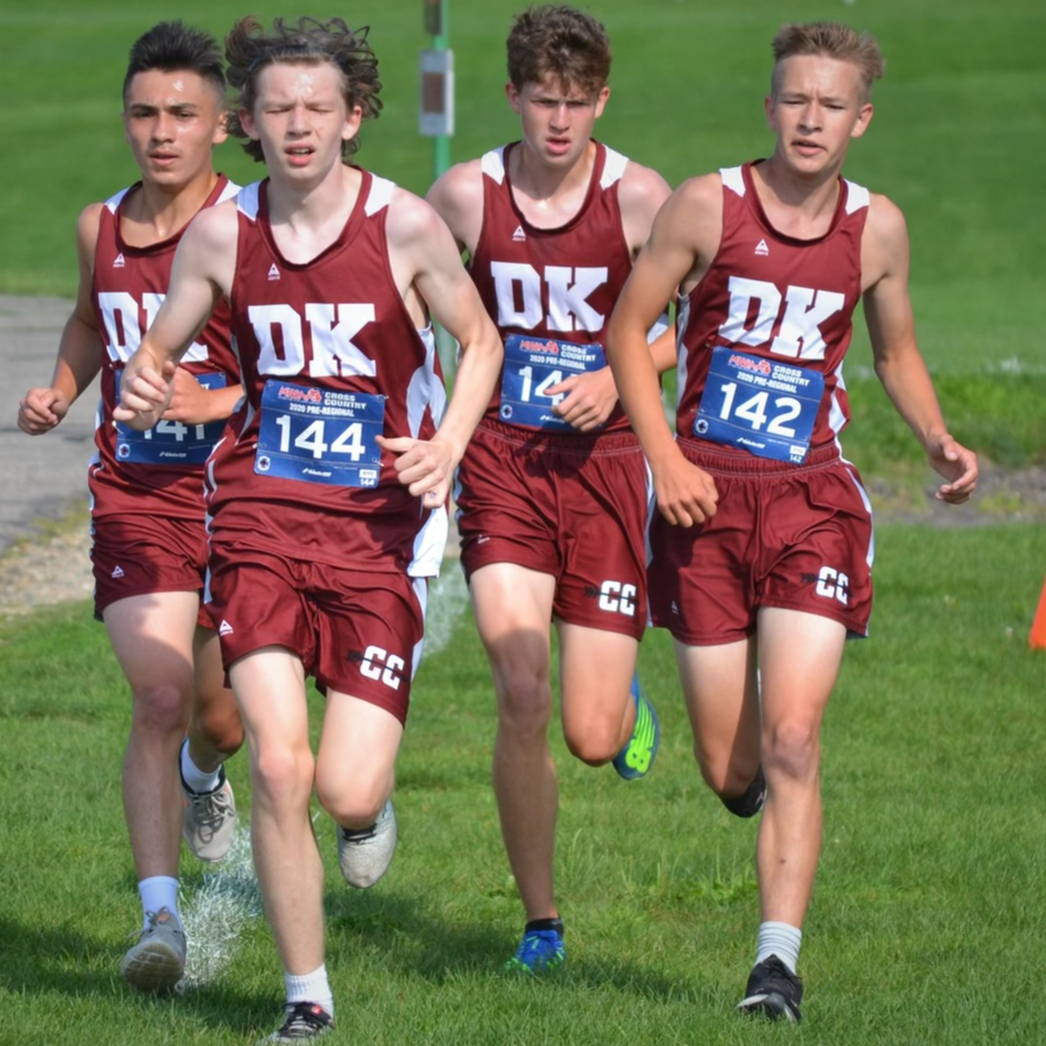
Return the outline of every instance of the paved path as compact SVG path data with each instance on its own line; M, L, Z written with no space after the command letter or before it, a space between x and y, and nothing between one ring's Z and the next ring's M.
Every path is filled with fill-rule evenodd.
M73 304L67 299L0 296L0 364L6 377L0 392L0 530L0 553L27 530L35 520L61 517L73 503L88 497L86 470L93 451L94 413L98 398L97 383L81 396L59 428L41 437L29 437L16 427L18 402L29 388L49 383L60 336Z

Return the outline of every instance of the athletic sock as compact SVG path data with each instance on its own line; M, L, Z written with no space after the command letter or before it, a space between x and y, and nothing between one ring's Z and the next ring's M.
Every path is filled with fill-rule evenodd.
M784 922L769 921L761 923L758 935L756 964L763 962L771 955L776 955L792 973L796 974L802 935L802 930Z
M179 882L177 878L166 876L154 876L142 880L137 884L143 910L143 928L148 929L147 913L156 914L166 907L182 926L177 905L177 898Z
M295 975L285 972L284 976L286 989L288 1007L300 1002L309 1002L319 1004L332 1018L334 1014L334 1004L325 964L312 972L304 975Z
M180 755L180 770L183 784L193 793L198 795L207 794L218 788L222 782L222 765L220 764L217 770L211 772L200 770L190 758L188 738L182 744Z
M553 917L528 921L525 926L525 933L544 931L555 931L562 938L565 932L562 920L558 917Z

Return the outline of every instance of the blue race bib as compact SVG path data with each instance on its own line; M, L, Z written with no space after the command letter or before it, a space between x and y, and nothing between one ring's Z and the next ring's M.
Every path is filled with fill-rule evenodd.
M693 429L694 434L704 439L745 449L761 457L800 464L805 460L824 389L823 374L793 364L742 353L727 346L714 348L710 369Z
M160 466L190 466L203 465L224 429L225 420L193 425L161 418L154 427L145 431L136 431L120 421L116 425L116 458L122 462ZM226 376L215 371L192 376L204 387L210 389L226 387Z
M261 404L260 430L254 465L255 474L332 485L373 488L379 484L381 452L375 437L383 433L385 396L297 385L270 378L264 387Z
M536 336L515 334L505 339L505 355L500 396L499 419L506 423L530 429L550 430L565 433L578 433L578 429L551 411L552 407L565 397L564 393L550 395L546 390L573 375L596 371L606 367L605 353L599 344L577 344Z

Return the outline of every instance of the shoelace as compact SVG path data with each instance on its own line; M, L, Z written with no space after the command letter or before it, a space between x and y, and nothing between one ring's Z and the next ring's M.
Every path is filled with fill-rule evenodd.
M312 1032L328 1028L331 1022L325 1013L316 1004L304 1002L295 1004L280 1030L280 1035Z
M148 911L144 912L147 925L128 934L128 939L140 940L145 935L155 930L161 914L169 909L163 908L160 912ZM170 928L175 932L182 932L176 925ZM171 919L170 914L165 923Z
M213 832L220 828L228 816L231 804L229 795L223 786L213 793L190 796L190 801L197 812L196 820L200 827L209 829Z

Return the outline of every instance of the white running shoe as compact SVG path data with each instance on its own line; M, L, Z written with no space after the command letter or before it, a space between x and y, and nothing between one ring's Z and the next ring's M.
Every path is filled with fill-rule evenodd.
M390 865L397 843L397 824L391 798L386 803L379 814L375 824L368 828L357 830L346 829L338 824L337 831L339 864L344 878L352 886L363 889L373 886L384 874Z
M237 815L233 792L222 767L220 784L213 792L200 794L194 793L183 784L183 822L182 835L189 849L197 859L214 863L225 857L232 845L235 833Z
M186 938L177 918L166 906L155 912L146 912L148 924L140 933L137 943L126 953L121 966L121 976L133 987L142 992L162 992L174 989L183 976L186 958Z

